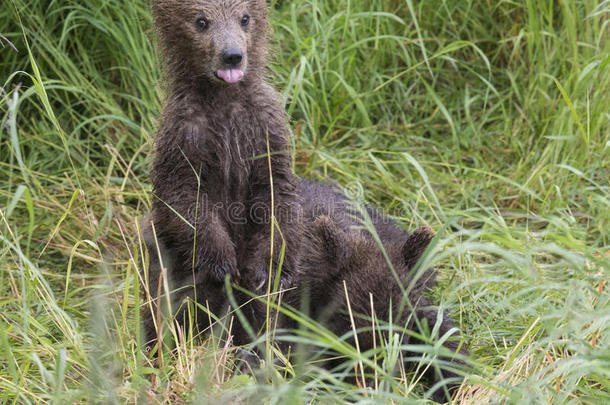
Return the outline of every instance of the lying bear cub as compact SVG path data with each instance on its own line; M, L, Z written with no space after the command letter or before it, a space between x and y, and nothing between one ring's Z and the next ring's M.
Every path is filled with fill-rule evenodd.
M359 349L363 352L373 349L375 337L379 349L379 329L388 329L387 322L393 320L395 334L405 330L420 334L437 326L439 338L456 330L447 313L443 313L440 320L438 309L432 306L423 292L434 286L436 273L430 269L420 269L416 266L433 237L432 231L425 226L409 234L401 229L391 220L370 207L365 208L379 240L363 227L364 219L340 190L329 184L300 180L299 193L302 198L306 235L304 235L300 258L300 268L292 289L286 293L285 302L307 314L324 325L338 336L349 335L353 327L359 331L357 335ZM452 336L444 342L446 358L442 356L439 363L451 363L449 368L428 373L433 381L448 379L453 381L447 385L450 391L458 385L461 379L451 368L455 366L462 367L468 352L460 340ZM419 343L406 333L402 340L403 344ZM372 331L371 313L374 309L376 320L376 332ZM435 399L440 400L445 398L443 390L439 389L434 394ZM288 328L298 328L295 324L288 323ZM388 259L392 265L394 275L388 263ZM387 333L381 336L387 341ZM353 336L348 341L355 343Z

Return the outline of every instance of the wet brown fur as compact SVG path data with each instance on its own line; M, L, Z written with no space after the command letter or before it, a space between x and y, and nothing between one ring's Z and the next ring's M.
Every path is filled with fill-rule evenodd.
M359 347L363 352L374 348L371 315L373 309L378 320L377 327L391 320L396 326L418 333L438 327L438 339L456 327L445 311L439 319L438 308L433 306L424 293L435 285L436 274L434 270L417 265L434 236L432 231L426 227L419 228L410 234L399 228L395 223L372 208L366 208L367 214L375 228L379 241L368 231L363 228L364 218L337 188L329 184L300 180L299 186L304 212L305 233L301 255L301 270L285 300L294 307L303 309L309 316L325 325L339 337L352 332L352 324L347 305L346 289L356 330L369 329L358 333ZM468 352L457 335L443 342L449 356L439 359L452 367L463 365ZM448 369L440 369L440 377L433 368L428 376L433 382L452 377L452 383L448 385L450 391L462 381L459 375ZM441 388L432 394L437 401L445 399L445 392ZM401 284L396 279L380 246L380 241ZM417 339L412 339L406 333L401 343L418 343ZM288 325L292 329L298 325Z
M265 68L267 20L265 0L156 0L152 5L169 85L167 97L155 142L155 156L152 169L153 191L152 219L157 236L165 248L172 251L173 265L169 273L174 302L178 305L189 295L202 304L211 299L218 304L211 310L219 310L225 274L251 291L261 291L267 277L270 258L270 240L271 186L269 164L272 168L275 211L284 213L283 217L295 222L288 227L279 217L279 223L286 245L286 256L281 277L281 285L289 284L294 271L300 234L299 225L300 207L291 166L286 115L280 103L279 94L264 81ZM226 48L239 48L244 54L240 67L244 72L243 80L229 86L214 76L214 72L223 67L222 54ZM151 297L156 298L160 277L160 268L150 268ZM147 340L155 336L152 315L147 315ZM204 16L209 23L205 31L197 30L196 20ZM275 232L275 262L282 243L279 232ZM255 308L250 308L251 323L257 324L261 320ZM246 28L239 23L245 14L250 16L250 22ZM238 335L235 342L243 343L246 336ZM157 254L154 246L149 245L151 255ZM271 153L269 162L267 156L268 146Z
M308 294L309 313L340 336L352 330L346 310L343 279L347 285L352 311L357 314L371 315L369 295L373 295L374 309L379 320L393 320L407 329L417 330L416 324L426 321L430 329L440 321L440 336L454 327L446 313L441 320L422 292L434 285L434 271L428 270L417 277L411 272L433 236L430 230L422 228L410 235L372 209L368 211L396 272L407 289L409 305L399 318L398 311L403 295L378 245L367 232L356 229L357 222L345 197L332 185L296 179L291 170L286 118L277 93L264 81L265 69L267 17L265 1L156 0L153 9L169 83L168 94L156 140L152 174L154 187L152 215L157 241L150 220L144 220L144 234L150 257L149 282L153 310L145 313L147 339L152 340L156 334L153 317L158 311L162 267L157 248L168 272L174 307L189 296L221 317L228 306L222 280L227 274L242 287L260 293L267 277L270 257L270 226L268 218L271 209L269 163L272 167L275 209L286 246L281 282L281 287L293 287L286 297L287 302L298 308L304 293ZM236 46L244 51L244 78L235 85L225 85L214 76L222 49ZM245 316L255 329L261 325L264 315L255 304L245 308ZM204 14L211 24L205 34L196 30L194 21ZM372 334L358 334L361 350L372 349ZM463 355L467 351L455 340L449 340L444 346ZM237 327L234 343L245 344L249 338ZM250 15L251 23L246 30L238 24L244 12ZM370 321L357 316L356 327L370 327ZM276 231L275 252L279 252L282 240ZM207 327L207 316L200 313L201 327ZM268 137L271 161L266 158ZM453 377L453 373L445 372L443 377Z

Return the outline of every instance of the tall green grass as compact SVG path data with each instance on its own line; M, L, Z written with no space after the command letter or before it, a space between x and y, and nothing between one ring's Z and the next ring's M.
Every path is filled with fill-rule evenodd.
M274 2L271 14L273 61L270 78L281 89L293 121L296 172L308 178L333 178L353 190L363 190L365 200L394 216L407 230L426 223L442 234L429 263L439 269L440 281L432 296L451 312L471 348L473 371L458 393L463 403L604 403L610 401L610 257L609 252L610 198L610 2L601 0L512 2L508 1L308 0ZM422 400L427 394L417 381L422 369L391 375L399 348L388 341L375 390L366 391L336 379L338 375L294 364L269 364L262 378L235 374L235 349L218 340L176 336L175 350L165 355L160 367L152 367L138 337L141 293L137 220L151 204L148 165L163 88L147 2L9 0L0 11L0 403L167 403L242 400L254 403L353 402L395 403ZM314 326L295 337L331 347L336 341ZM367 361L352 348L343 347L353 361Z

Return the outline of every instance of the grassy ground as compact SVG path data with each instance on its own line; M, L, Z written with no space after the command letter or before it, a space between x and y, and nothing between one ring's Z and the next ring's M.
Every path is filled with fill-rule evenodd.
M285 96L295 138L295 171L308 178L328 176L353 189L363 190L365 200L392 215L407 229L426 223L442 235L432 261L442 275L433 296L452 313L470 345L474 370L458 393L463 404L498 403L610 403L610 231L610 2L601 0L523 1L302 0L274 2L272 14L274 59L272 79ZM380 370L378 390L365 391L317 373L273 366L262 381L232 373L234 350L219 341L178 337L177 348L158 369L151 368L139 340L140 270L136 220L150 207L149 165L153 136L163 94L147 1L90 0L78 1L9 0L0 9L0 257L0 403L167 403L241 400L256 403L353 402L396 403L425 400L426 392L417 382L418 370L390 377L392 345Z

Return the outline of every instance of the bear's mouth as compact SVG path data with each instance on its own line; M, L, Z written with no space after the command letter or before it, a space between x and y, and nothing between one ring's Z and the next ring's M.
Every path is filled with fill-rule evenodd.
M226 82L227 83L231 84L235 83L239 81L243 78L244 74L243 70L237 69L222 69L214 72L215 77Z

